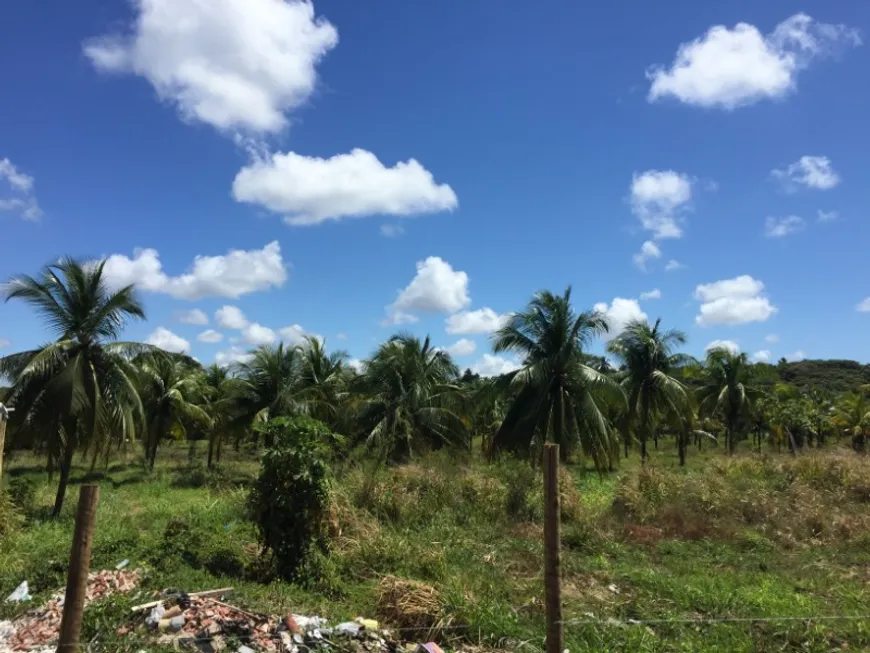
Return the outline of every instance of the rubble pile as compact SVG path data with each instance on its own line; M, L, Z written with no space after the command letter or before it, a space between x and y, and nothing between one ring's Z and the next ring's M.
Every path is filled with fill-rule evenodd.
M20 617L10 622L0 622L0 653L23 651L30 651L44 647L54 650L49 644L56 642L59 634L64 602L64 590L59 590L42 606L29 611ZM116 594L129 592L136 588L140 580L140 570L107 570L89 574L86 595L86 604Z

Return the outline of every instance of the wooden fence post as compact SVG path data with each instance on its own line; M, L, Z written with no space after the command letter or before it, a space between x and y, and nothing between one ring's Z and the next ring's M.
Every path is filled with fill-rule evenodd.
M559 463L559 444L546 444L544 448L544 484L545 518L544 534L545 538L545 596L547 631L546 636L546 653L563 653L564 636L562 618L561 591L560 526Z
M99 487L95 485L83 485L80 490L75 526L68 571L68 577L57 653L77 653L82 649L79 640L86 595L95 521L99 496Z

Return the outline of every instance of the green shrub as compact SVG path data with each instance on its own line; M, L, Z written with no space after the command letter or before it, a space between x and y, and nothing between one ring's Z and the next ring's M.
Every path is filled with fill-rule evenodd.
M313 568L320 552L328 551L328 510L330 502L329 470L325 461L325 448L335 437L324 424L306 417L271 420L259 430L268 429L275 445L263 454L259 476L250 495L249 503L254 521L257 526L263 550L270 552L278 575L288 580L316 582L317 570Z
M537 521L541 519L543 502L542 496L543 486L541 471L530 466L529 462L507 457L498 462L494 469L494 473L506 487L505 508L508 516L514 519L529 521Z
M12 502L21 512L28 513L32 512L35 506L36 492L36 483L30 478L24 476L13 478L10 482L8 488L8 495Z
M195 569L206 569L216 575L221 575L237 578L245 578L253 561L242 540L233 536L230 525L222 526L205 522L194 517L190 519L176 516L170 519L165 529L155 565L163 569L171 569L179 563Z

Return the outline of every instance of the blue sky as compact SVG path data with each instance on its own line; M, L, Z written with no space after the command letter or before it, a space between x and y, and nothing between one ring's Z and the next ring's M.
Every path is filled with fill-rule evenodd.
M431 336L437 345L454 348L459 363L492 374L516 363L491 356L488 331L539 289L573 287L577 307L609 310L615 331L626 318L645 314L689 333L689 352L700 356L711 341L728 341L759 357L870 359L866 334L870 308L866 245L870 240L866 175L870 5L842 0L703 3L497 3L489 1L379 2L252 0L141 0L132 3L85 0L75 3L6 2L0 8L0 98L0 277L35 271L59 254L110 258L111 280L139 284L150 320L129 327L129 337L187 350L204 362L235 360L254 344L316 333L360 359L397 328ZM7 353L36 345L49 337L26 305L0 306L0 334ZM203 313L209 324L183 323L193 309Z

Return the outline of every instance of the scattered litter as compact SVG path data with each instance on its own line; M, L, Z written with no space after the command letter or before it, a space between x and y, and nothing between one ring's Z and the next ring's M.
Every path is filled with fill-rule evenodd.
M117 570L121 570L128 566L130 564L130 560L128 559L124 559L116 565L115 569Z
M437 644L433 642L429 642L424 644L419 644L415 652L416 653L444 653L443 649Z
M615 594L619 594L620 592L619 588L614 584L612 583L607 586L607 589L611 592Z
M0 653L23 651L40 653L44 646L46 651L54 651L55 647L46 646L58 639L63 609L64 590L60 589L43 606L32 609L20 617L10 622L11 626L6 628L0 627ZM86 604L119 593L131 592L140 582L140 570L125 571L107 570L89 574L85 600Z
M32 597L30 596L28 582L25 580L6 598L6 602L13 602L17 603L31 600Z

